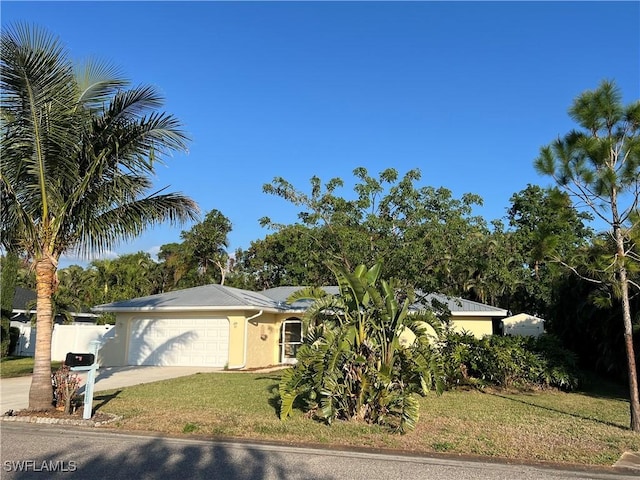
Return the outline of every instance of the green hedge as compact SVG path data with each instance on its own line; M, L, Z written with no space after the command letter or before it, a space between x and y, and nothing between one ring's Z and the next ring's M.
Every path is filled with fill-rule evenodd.
M450 331L444 335L441 345L445 370L445 383L450 388L459 385L494 386L524 388L559 388L565 390L575 390L580 382L580 378L576 355L563 348L556 337L545 334L539 337L488 336L478 339L469 334Z

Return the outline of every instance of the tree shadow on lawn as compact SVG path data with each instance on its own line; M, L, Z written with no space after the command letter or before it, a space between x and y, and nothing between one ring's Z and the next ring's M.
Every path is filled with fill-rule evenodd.
M263 380L269 380L274 381L279 383L281 381L282 377L281 375L271 375L267 376L263 376L257 377L255 379L256 381Z
M267 400L270 407L273 408L275 416L278 418L280 417L281 403L279 391L279 384L271 384L265 389L269 395Z
M628 385L617 383L605 378L592 374L588 374L583 377L582 386L575 393L590 397L623 401L629 401L629 392Z
M275 416L279 419L281 406L279 390L279 386L281 379L281 375L270 375L266 376L255 377L255 381L262 380L270 380L276 382L265 387L265 391L269 394L267 401L270 407L273 408Z
M497 397L514 402L544 410L569 416L582 420L589 421L616 428L628 431L628 427L621 424L602 420L596 418L554 408L515 398L495 392L487 392L480 390L481 393Z

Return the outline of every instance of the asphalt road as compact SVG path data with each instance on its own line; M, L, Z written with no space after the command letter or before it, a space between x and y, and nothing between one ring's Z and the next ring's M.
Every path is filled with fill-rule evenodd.
M0 479L9 480L63 478L100 480L161 479L171 480L196 479L251 480L274 479L349 479L358 480L421 479L490 480L630 479L630 476L610 470L591 470L579 471L559 470L534 466L467 461L452 459L315 449L261 444L222 442L118 433L97 429L85 429L60 426L2 422L0 426L1 454Z

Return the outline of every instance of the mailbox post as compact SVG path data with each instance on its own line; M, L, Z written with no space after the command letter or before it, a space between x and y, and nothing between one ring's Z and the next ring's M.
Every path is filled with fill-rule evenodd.
M99 367L97 362L98 350L101 343L100 341L91 341L90 346L91 354L77 354L67 353L67 364L71 363L70 368L71 371L84 371L88 372L84 396L84 402L83 419L91 419L92 409L94 388L96 372ZM91 363L87 365L90 360Z

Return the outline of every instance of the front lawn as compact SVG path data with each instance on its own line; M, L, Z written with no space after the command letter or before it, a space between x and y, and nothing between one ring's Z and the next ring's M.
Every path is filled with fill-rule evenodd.
M612 465L626 451L640 451L640 436L629 431L629 403L615 392L599 390L585 393L566 393L553 391L526 393L469 390L445 392L441 397L431 394L420 400L420 419L415 430L405 435L389 434L380 427L350 422L338 422L328 426L307 418L301 411L294 411L294 416L285 422L279 421L277 386L281 376L277 373L220 373L195 375L96 394L94 406L101 412L122 415L123 419L111 428L152 431L177 435L181 434L319 444L326 446L358 446L395 449L416 453L442 452L513 459L599 465Z
M31 375L33 371L34 361L33 357L18 357L11 356L0 359L0 378L8 378ZM62 362L58 361L52 361L51 366L53 372L61 366Z

